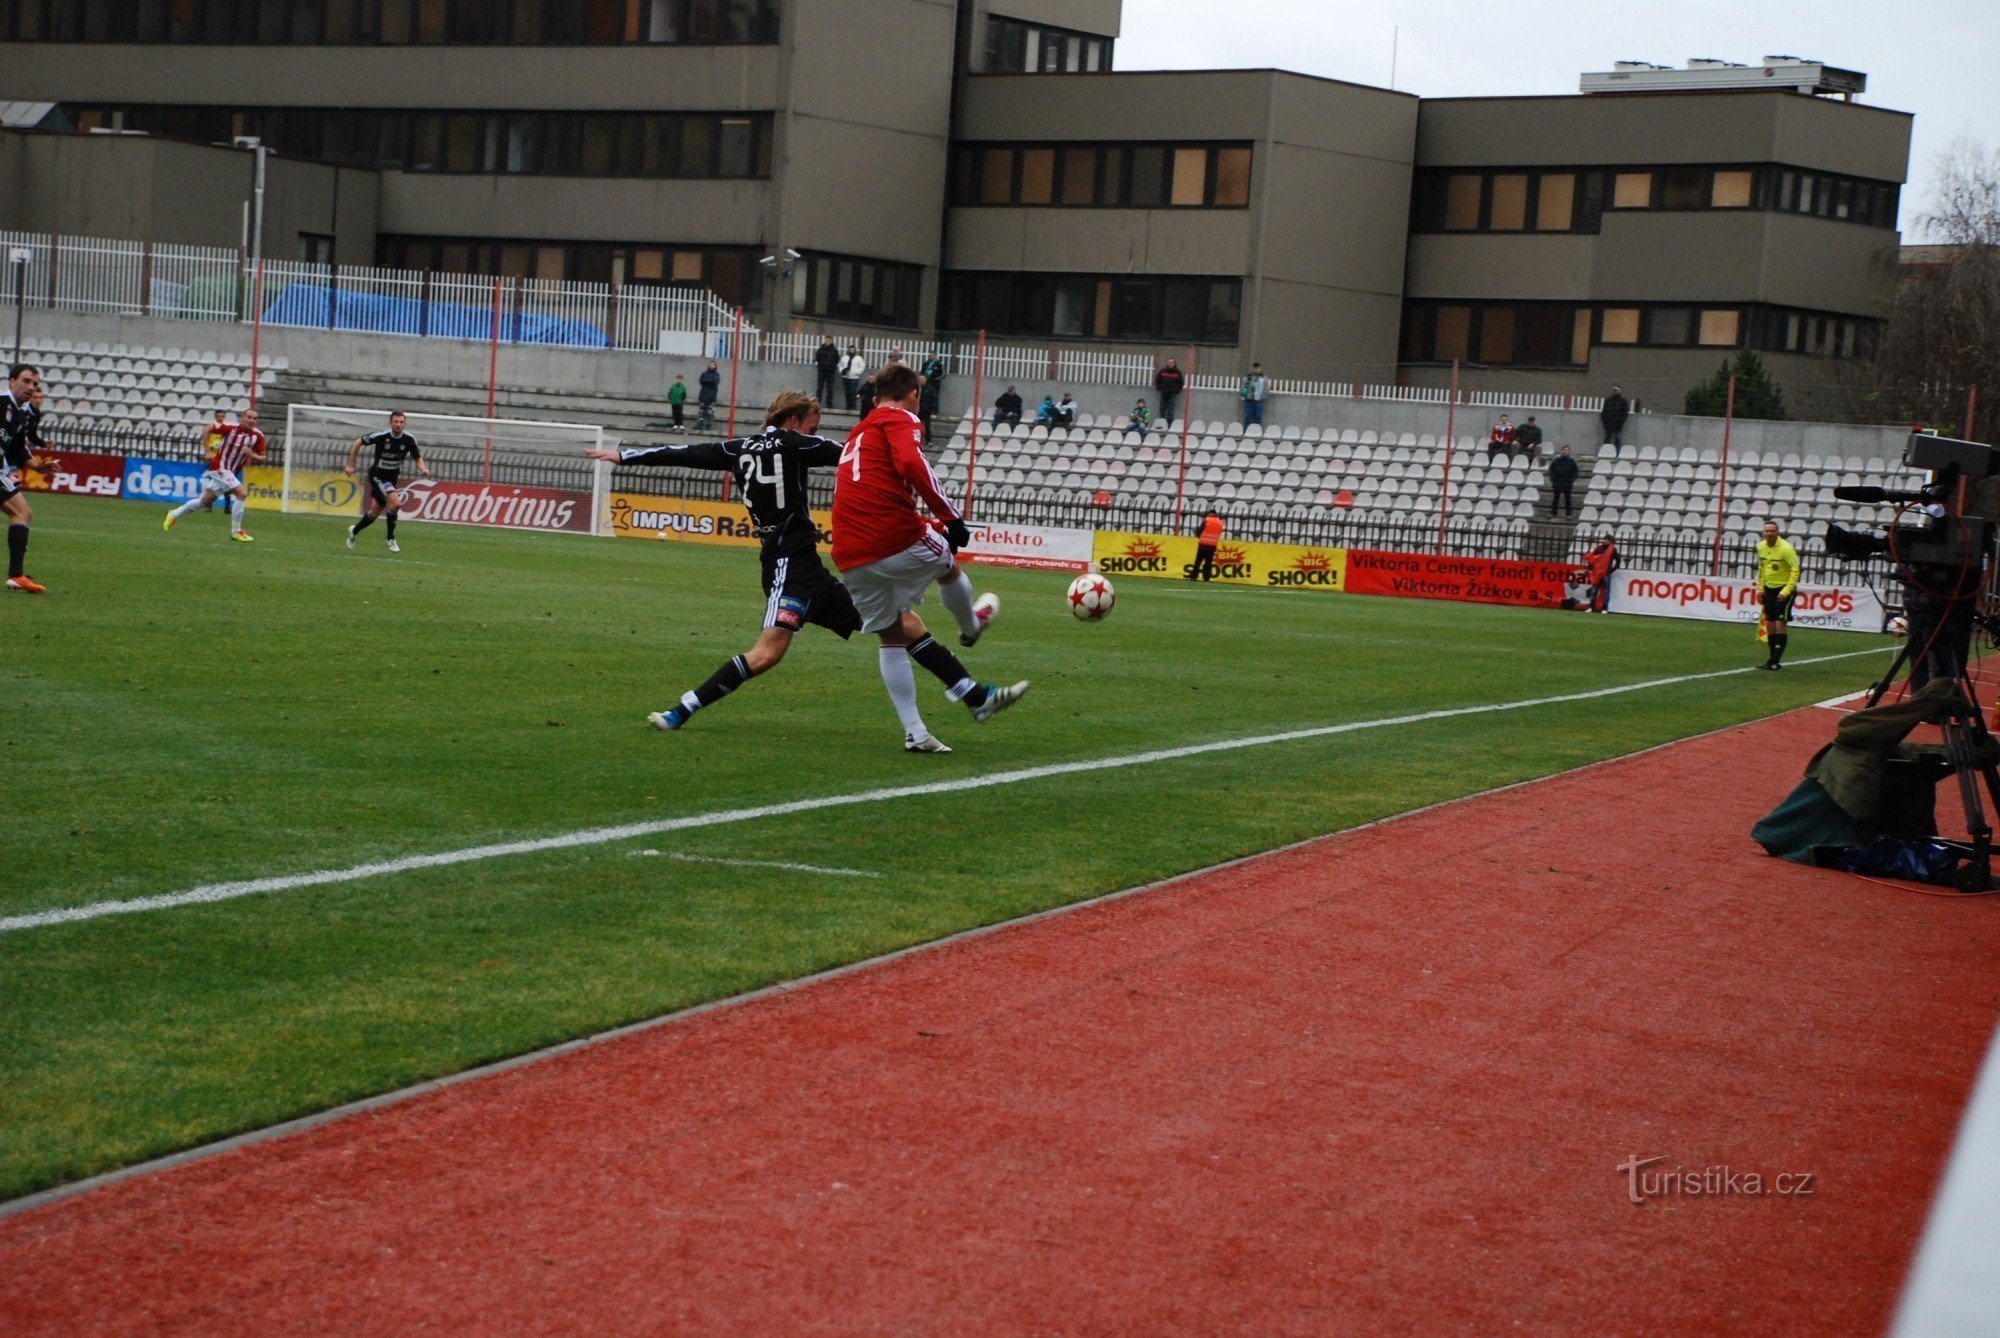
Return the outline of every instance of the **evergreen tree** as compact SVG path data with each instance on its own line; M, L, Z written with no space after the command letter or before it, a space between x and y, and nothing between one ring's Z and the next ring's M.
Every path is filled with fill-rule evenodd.
M1686 396L1683 410L1687 415L1721 417L1727 412L1729 380L1733 374L1737 380L1734 413L1738 419L1784 420L1788 417L1782 391L1755 352L1744 348L1732 363L1726 359L1712 378L1690 389Z

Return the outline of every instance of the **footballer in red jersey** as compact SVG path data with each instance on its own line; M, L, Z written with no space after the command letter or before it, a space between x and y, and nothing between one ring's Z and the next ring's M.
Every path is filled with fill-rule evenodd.
M964 703L982 723L1018 700L1030 685L1024 680L1006 687L975 681L951 651L938 643L913 611L933 582L959 625L964 646L976 642L998 603L992 596L978 597L952 556L970 540L965 522L942 492L921 450L922 427L917 413L923 378L899 361L886 366L876 379L877 404L849 436L837 468L832 509L832 558L861 618L862 629L880 637L879 666L883 681L904 728L906 751L930 753L951 751L928 731L918 708L913 660L948 684L947 699ZM918 512L919 499L931 514L929 519Z
M243 529L243 515L248 494L241 475L250 463L263 461L268 455L266 437L257 427L258 415L253 408L246 409L237 423L223 426L201 481L201 492L198 497L171 510L163 520L163 530L171 530L180 518L221 498L228 498L232 541L251 542L252 538Z

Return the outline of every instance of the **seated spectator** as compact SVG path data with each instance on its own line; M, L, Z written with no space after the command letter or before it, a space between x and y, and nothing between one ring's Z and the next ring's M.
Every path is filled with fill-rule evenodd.
M1060 401L1054 407L1055 424L1065 427L1072 427L1076 424L1079 407L1073 400L1070 394L1065 391Z
M1023 415L1023 401L1015 386L1010 386L995 402L992 421L995 426L1003 425L1019 426Z
M1038 407L1035 426L1052 427L1057 425L1057 407L1053 396L1045 394L1044 399Z
M1151 424L1151 410L1145 399L1139 399L1131 411L1124 429L1128 434L1137 433L1143 436Z
M1516 430L1504 413L1493 426L1489 435L1488 450L1489 457L1511 456L1513 450Z
M1538 458L1539 448L1544 440L1544 433L1539 427L1534 417L1530 415L1524 423L1515 429L1513 439L1513 450L1516 455L1524 456L1532 462Z

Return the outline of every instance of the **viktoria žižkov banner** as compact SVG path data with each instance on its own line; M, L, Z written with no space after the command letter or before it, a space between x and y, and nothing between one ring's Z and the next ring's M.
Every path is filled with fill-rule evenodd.
M1563 598L1566 581L1574 567L1542 562L1359 550L1347 550L1346 591L1353 593L1529 606L1559 607Z

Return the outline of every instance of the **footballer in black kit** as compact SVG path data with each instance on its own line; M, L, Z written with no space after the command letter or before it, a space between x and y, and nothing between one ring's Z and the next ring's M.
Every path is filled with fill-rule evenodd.
M39 444L38 413L40 378L39 369L29 363L10 366L7 386L0 393L0 514L7 521L7 590L28 593L44 593L44 587L26 574L24 566L33 514L25 494L25 472L33 457L33 446Z
M811 512L807 488L811 469L837 467L844 443L815 435L821 413L818 399L787 390L770 402L763 431L755 436L686 446L623 450L591 448L587 455L625 465L671 466L733 473L760 544L765 608L759 637L748 652L731 658L699 686L683 694L678 703L648 715L649 722L661 730L679 730L695 714L781 662L794 634L810 622L846 639L861 628L861 619L845 586L822 563L817 549L819 533Z
M431 477L417 442L406 431L407 417L400 411L391 414L388 429L355 439L344 472L352 478L356 472L356 463L363 446L370 447L372 452L363 487L363 516L348 530L346 544L352 550L359 532L369 527L379 515L385 520L388 551L401 552L395 536L398 511L409 494L401 476L406 463L413 460L421 477Z

